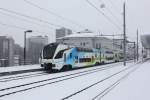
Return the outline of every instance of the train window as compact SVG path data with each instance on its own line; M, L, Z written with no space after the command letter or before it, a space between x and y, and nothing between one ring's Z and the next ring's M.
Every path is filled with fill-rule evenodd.
M106 51L105 53L109 54L113 54L113 52L111 51Z
M59 51L55 57L55 59L57 59L62 58L63 54L66 49L64 50Z
M97 54L95 54L96 59L97 58Z
M58 45L59 44L50 44L52 45L48 45L44 47L43 52L43 58L46 59L52 59L54 55L56 49Z
M82 48L78 47L77 50L79 52L93 52L93 50L92 49Z
M75 59L78 59L78 56L76 56Z
M91 58L80 58L79 61L81 63L87 62L91 62Z
M72 58L72 53L70 53L70 58Z
M75 56L75 63L78 63L78 56Z

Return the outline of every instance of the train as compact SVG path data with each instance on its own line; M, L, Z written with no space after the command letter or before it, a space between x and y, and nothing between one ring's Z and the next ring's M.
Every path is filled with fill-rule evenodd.
M44 47L41 53L40 62L42 68L43 66L45 70L69 70L75 68L85 67L97 65L102 64L108 63L122 61L120 60L124 57L123 56L120 52L101 48L102 49L88 48L81 47L68 45L67 44L55 43L51 43L45 46Z

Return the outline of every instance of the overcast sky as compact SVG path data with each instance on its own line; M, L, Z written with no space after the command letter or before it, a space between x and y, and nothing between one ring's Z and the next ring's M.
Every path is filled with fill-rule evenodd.
M99 31L104 34L121 34L123 33L122 29L119 29L113 24L109 21L101 14L97 11L90 5L88 4L86 0L28 0L31 2L40 6L41 7L60 15L64 17L69 20L73 21L74 23L69 22L71 21L64 20L58 17L41 10L27 3L23 0L0 0L0 8L3 8L17 12L30 16L38 18L48 22L51 23L66 27L76 31L81 31L87 28L93 31L94 32L99 32ZM55 29L60 27L53 26L49 24L44 23L18 16L15 15L4 11L0 9L0 35L5 35L12 36L15 40L16 43L23 45L24 31L27 29L31 29L34 31L30 34L28 34L28 37L34 35L48 35L49 37L49 42L51 42L55 41ZM150 9L150 1L148 0L128 0L126 1L127 9L126 8L127 16L127 36L128 36L130 40L135 40L136 36L136 29L139 28L140 35L141 34L149 34L150 28L149 29L150 23L150 19L149 21L150 15L149 11ZM124 0L88 0L92 3L107 16L116 24L120 27L122 28L122 18L123 4ZM18 26L24 28L22 30L1 25L2 23L5 24ZM105 4L105 8L100 8L101 4ZM26 20L24 21L20 20L22 19ZM11 16L6 16L9 14ZM76 23L78 24L73 24Z

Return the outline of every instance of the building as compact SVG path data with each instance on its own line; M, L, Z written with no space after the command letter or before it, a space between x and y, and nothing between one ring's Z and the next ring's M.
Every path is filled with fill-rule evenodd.
M141 35L141 39L142 47L142 56L145 58L150 58L150 35Z
M104 48L109 49L113 50L112 49L117 47L117 45L113 45L113 40L108 38L99 36L98 34L87 32L89 33L80 33L82 32L74 34L73 34L66 36L65 37L56 39L56 42L61 43L63 43L71 45L79 46L89 48ZM120 47L117 48L120 49Z
M72 34L72 30L64 28L59 28L61 29L56 29L56 39L59 38L64 37L64 36Z
M2 67L13 66L14 64L14 42L13 38L5 36L0 36L0 67Z
M132 59L137 57L136 53L137 55L136 51L137 52L136 48L137 49L136 47L138 46L135 44L133 44L135 43L127 40L126 43L126 51L127 57L132 58ZM115 39L113 40L116 45L119 45L121 50L123 51L124 47L124 40L122 39Z
M24 51L23 47L19 46L21 45L15 44L14 47L14 63L15 67L17 65L23 65L24 63Z
M47 43L48 45L48 36L31 36L33 37L29 37L27 40L27 44L26 48L27 46L26 53L27 59L26 60L27 62L25 63L30 64L38 64L39 62L40 54L43 48Z
M64 43L65 44L77 46L81 47L90 48L98 48L96 49L102 48L108 50L110 50L118 52L123 53L123 39L113 39L102 36L101 36L98 34L90 32L78 32L80 33L73 34L60 38L56 39L56 42L60 43ZM132 44L127 44L127 52L128 56L133 56L134 52L133 44L131 45Z

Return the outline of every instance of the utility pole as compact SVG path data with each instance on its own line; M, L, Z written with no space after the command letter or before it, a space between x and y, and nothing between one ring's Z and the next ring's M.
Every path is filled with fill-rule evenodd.
M123 10L123 31L124 37L123 41L124 49L123 51L124 55L124 66L126 66L126 8L125 3L124 1Z
M139 59L139 49L138 51L139 47L138 40L139 42L138 35L139 37L138 28L137 30L137 62Z

